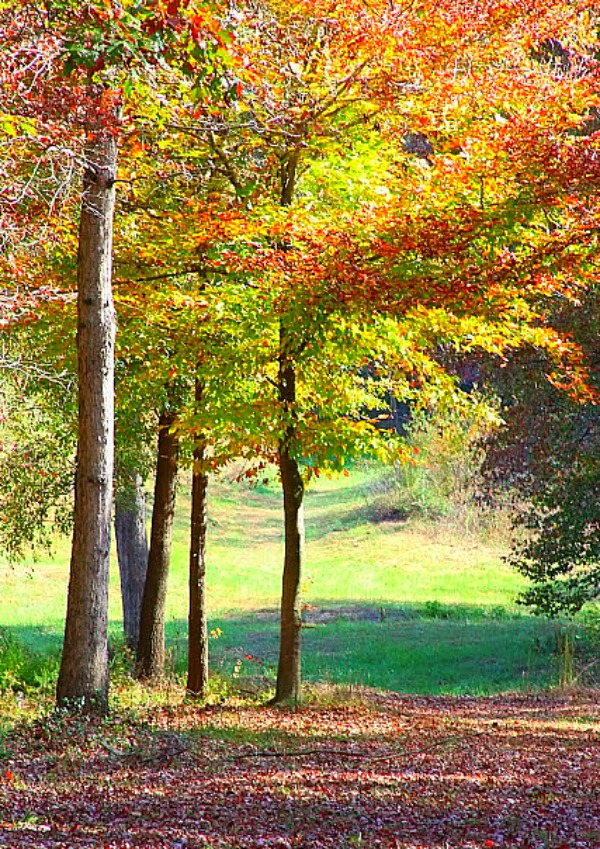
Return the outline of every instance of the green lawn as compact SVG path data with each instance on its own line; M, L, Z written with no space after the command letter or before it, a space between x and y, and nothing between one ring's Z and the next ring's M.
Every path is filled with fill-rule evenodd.
M550 685L556 678L556 626L521 614L513 602L524 581L504 565L499 548L442 525L386 518L377 500L370 473L358 471L347 478L319 480L310 488L306 502L307 560L305 583L306 616L304 673L307 680L365 684L407 692L488 692ZM281 504L277 485L255 488L218 481L212 485L208 563L210 627L223 631L213 642L213 666L244 676L259 671L269 677L277 659L277 612L282 562ZM36 650L59 648L67 589L69 542L61 540L52 559L18 567L0 566L0 624ZM187 605L187 544L189 500L185 483L180 489L174 541L168 605L168 636L177 670L184 663ZM111 632L120 635L120 605L117 568L113 558L110 597Z

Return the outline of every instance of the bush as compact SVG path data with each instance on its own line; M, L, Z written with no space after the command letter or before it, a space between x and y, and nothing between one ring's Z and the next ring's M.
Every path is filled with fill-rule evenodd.
M443 519L467 532L489 531L491 526L502 526L503 511L496 505L494 512L484 509L480 469L485 456L483 441L494 425L495 419L493 410L476 400L443 412L420 412L413 416L407 431L407 439L413 458L407 462L397 462L380 484L380 489L385 491L389 507L406 516L417 516L436 521Z
M537 613L551 616L574 615L588 604L600 598L600 420L598 404L600 389L600 302L598 285L593 285L576 299L552 300L548 305L547 322L579 347L577 368L572 371L572 361L564 374L546 352L534 347L525 347L513 352L500 364L488 363L487 385L495 386L501 398L505 425L489 443L485 468L490 485L498 489L513 489L518 510L514 514L515 536L509 562L531 582L519 600ZM580 371L587 374L588 392L576 380Z
M577 648L576 660L579 679L580 683L587 686L598 686L600 682L600 603L593 603L585 606L575 620L576 624L581 626Z
M37 654L31 651L6 630L0 630L0 692L13 691L47 690L54 685L58 669L58 657Z

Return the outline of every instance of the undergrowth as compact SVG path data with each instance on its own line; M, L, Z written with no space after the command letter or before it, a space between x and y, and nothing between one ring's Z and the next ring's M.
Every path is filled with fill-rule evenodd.
M503 542L507 541L511 533L510 504L503 505L495 498L493 506L489 504L480 471L485 455L483 444L492 424L494 412L483 405L474 403L465 407L446 411L440 416L424 412L416 413L407 427L406 438L412 449L412 461L398 462L374 478L370 485L370 494L377 502L381 511L392 516L417 517L444 527L449 530Z

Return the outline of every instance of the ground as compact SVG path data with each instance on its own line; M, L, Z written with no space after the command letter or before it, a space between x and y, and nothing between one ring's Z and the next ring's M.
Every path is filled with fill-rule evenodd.
M2 738L0 785L0 845L17 849L65 849L73 847L176 849L204 847L388 847L392 849L460 849L504 847L535 849L593 849L600 847L600 710L597 690L488 697L413 697L362 690L345 694L345 700L322 693L314 703L295 710L230 703L204 708L176 700L133 711L119 709L103 721L54 715L17 725Z

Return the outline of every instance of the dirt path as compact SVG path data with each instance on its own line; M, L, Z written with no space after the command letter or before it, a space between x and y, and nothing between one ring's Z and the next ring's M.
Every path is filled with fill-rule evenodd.
M5 738L0 777L0 846L27 849L78 847L172 849L207 847L394 847L398 849L492 849L499 846L535 849L598 849L600 845L600 709L597 692L480 698L407 697L363 692L357 704L286 711L243 706L202 709L187 705L157 708L128 717L115 714L103 723L54 717L18 728Z

